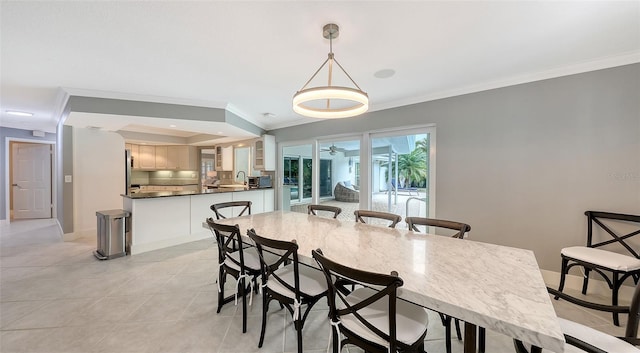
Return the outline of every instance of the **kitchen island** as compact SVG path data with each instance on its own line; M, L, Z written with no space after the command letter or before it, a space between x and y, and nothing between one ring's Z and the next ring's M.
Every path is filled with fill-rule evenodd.
M274 189L270 188L245 190L241 187L231 188L210 189L202 191L164 191L123 195L123 208L131 213L131 251L132 255L208 238L212 236L210 232L202 227L202 223L209 217L214 216L209 206L215 203L234 201L252 201L252 214L274 211L275 198ZM230 210L224 215L228 217L238 216Z

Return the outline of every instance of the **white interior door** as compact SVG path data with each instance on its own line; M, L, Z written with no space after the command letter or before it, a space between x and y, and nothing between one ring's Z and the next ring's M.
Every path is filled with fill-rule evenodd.
M13 164L12 180L13 202L13 219L38 218L51 218L52 214L51 203L51 145L44 144L14 143L12 150Z

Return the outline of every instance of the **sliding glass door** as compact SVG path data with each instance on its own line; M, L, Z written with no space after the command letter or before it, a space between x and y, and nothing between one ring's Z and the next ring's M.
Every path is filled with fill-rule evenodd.
M302 144L304 145L287 146L283 147L283 173L281 195L283 203L283 210L302 211L306 212L306 208L297 205L310 202L312 195L313 180L312 175L313 164L312 151L312 144Z
M435 217L435 147L435 128L426 126L409 130L395 130L386 132L364 133L360 135L329 137L303 143L282 144L280 158L282 168L281 193L282 209L297 212L306 212L308 203L316 203L341 207L343 211L339 218L345 220L352 220L354 210L363 208L394 213L403 217L412 216Z
M371 209L378 210L399 214L404 218L408 216L416 216L427 217L429 213L430 170L429 166L431 146L430 132L426 129L422 132L412 131L408 133L399 132L382 134L371 134Z

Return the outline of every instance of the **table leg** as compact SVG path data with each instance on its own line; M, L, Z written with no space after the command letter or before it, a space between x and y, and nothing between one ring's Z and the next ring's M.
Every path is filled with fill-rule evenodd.
M477 331L476 325L465 321L464 336L464 353L476 353L476 329Z

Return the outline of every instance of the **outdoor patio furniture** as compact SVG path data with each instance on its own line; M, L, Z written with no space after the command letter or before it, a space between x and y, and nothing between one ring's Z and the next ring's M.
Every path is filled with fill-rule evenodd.
M416 196L420 194L419 193L418 188L412 187L403 187L397 188L397 184L395 179L391 179L391 191L393 192L402 193L406 193L410 196L412 196L414 192Z
M359 191L349 187L345 186L344 182L338 182L335 187L334 194L335 200L343 202L359 202Z

